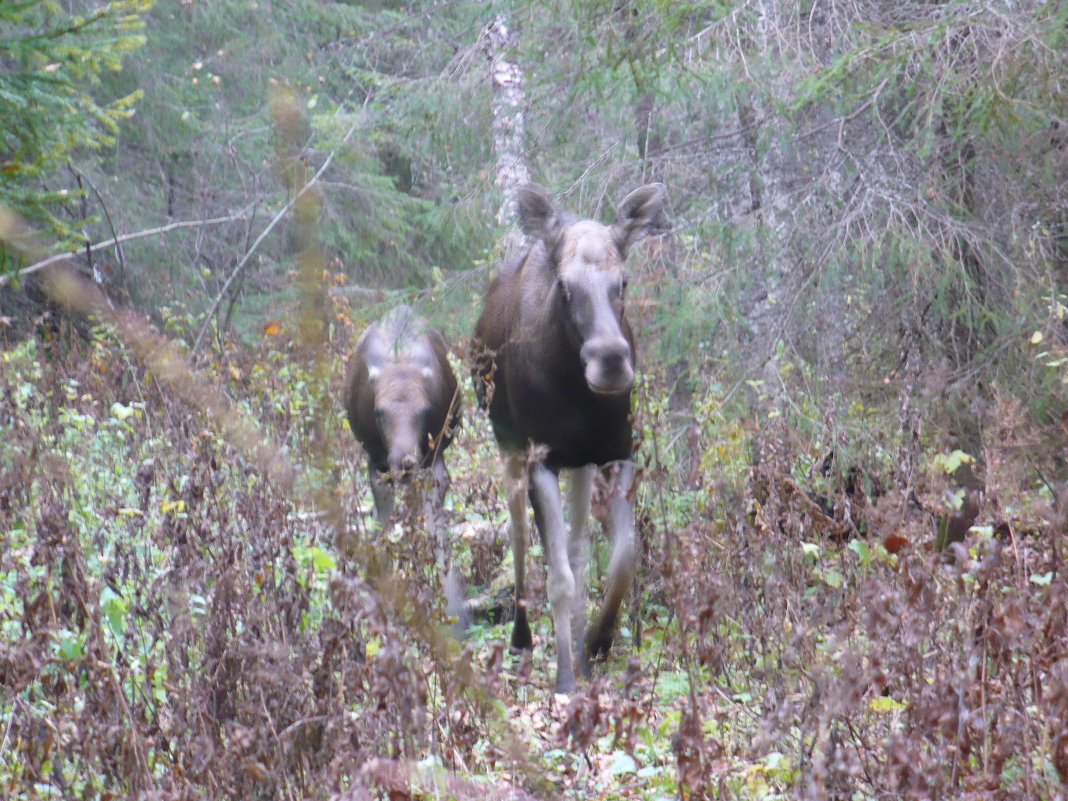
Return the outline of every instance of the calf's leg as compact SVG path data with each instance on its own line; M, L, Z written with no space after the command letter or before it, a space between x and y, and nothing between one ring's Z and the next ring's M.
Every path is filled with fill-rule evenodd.
M394 488L374 466L369 464L368 472L378 525L378 533L384 533L390 522L394 507Z
M439 458L434 461L430 470L430 486L425 494L425 517L432 539L435 557L441 574L445 593L447 614L453 619L452 628L453 634L459 639L465 634L468 624L468 619L463 584L458 571L452 561L449 549L447 525L445 525L444 500L451 481L443 460Z

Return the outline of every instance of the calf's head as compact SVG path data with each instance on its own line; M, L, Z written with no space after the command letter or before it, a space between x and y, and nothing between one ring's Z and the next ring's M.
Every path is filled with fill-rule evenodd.
M666 200L664 184L652 183L632 191L619 204L616 222L609 226L590 220L579 220L557 209L551 196L541 187L528 184L518 189L517 200L519 223L525 233L541 240L547 255L545 267L553 271L554 319L559 319L580 358L586 382L592 392L600 394L620 394L630 392L634 379L634 355L623 328L624 296L627 281L624 272L624 262L631 246L641 239L660 215Z
M413 470L421 464L427 445L427 417L431 407L431 388L435 375L428 354L417 354L411 359L395 361L380 353L369 353L367 362L368 378L374 390L374 408L375 424L387 449L389 470L395 478L408 479Z

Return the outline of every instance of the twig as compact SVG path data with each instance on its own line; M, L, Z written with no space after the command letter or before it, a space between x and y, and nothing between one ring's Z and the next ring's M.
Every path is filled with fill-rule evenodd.
M88 247L93 250L98 250L136 239L151 237L177 229L193 227L199 227L229 222L242 218L255 204L251 204L238 212L229 216L200 220L179 221L155 228L115 237ZM16 278L20 278L33 273L77 255L81 250L72 250L51 256L13 273L0 275L0 288Z
M191 358L195 356L206 332L222 301L234 280L241 272L264 239L292 208L299 199L314 185L325 172L340 149L346 145L359 123L357 122L349 128L339 145L332 150L316 173L286 204L270 222L253 243L231 273L213 302L211 307L207 313L189 354Z
M837 124L839 128L837 142L838 146L842 147L842 133L845 123L850 122L874 104L881 92L886 86L890 79L886 77L871 93L867 99L858 107L848 114L835 118L799 134L796 138L801 139L809 137L821 132Z
M118 234L109 210L102 194L93 181L75 166L72 164L68 166L71 171L75 173L79 180L84 180L90 187L96 196L113 237L118 245ZM116 254L119 262L122 279L125 282L126 270L126 264L124 250L121 246L116 248ZM87 251L91 251L92 246L87 246Z
M237 287L231 295L230 301L223 321L222 330L226 330L229 326L233 311L239 297L244 281L243 279L241 284ZM244 240L243 247L247 249L250 245L252 234L252 226L255 214L249 220L249 224L247 225Z
M355 295L370 296L378 296L384 294L383 290L378 288L371 288L354 285L348 285L340 287L332 287L328 290L330 294L343 297Z

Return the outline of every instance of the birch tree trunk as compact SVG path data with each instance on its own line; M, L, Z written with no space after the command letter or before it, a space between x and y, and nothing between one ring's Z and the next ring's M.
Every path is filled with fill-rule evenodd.
M496 215L497 222L503 225L512 222L516 217L515 200L517 188L531 179L523 147L526 99L523 87L523 72L516 62L509 60L509 49L514 48L514 34L509 32L505 18L498 16L484 29L483 36L487 53L491 61L492 105L492 126L494 147L497 157L496 183L505 198Z

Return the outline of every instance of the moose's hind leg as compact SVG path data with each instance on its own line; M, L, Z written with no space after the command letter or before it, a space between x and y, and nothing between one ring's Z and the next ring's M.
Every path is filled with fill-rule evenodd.
M505 456L505 485L510 518L510 534L513 557L515 584L514 594L515 610L511 642L512 648L530 650L534 646L527 616L525 589L526 557L529 539L527 521L526 494L527 488L526 465L526 453L518 453Z

